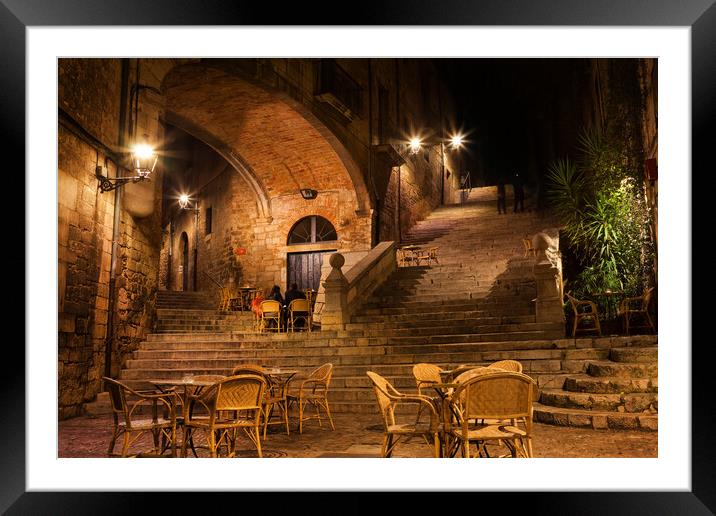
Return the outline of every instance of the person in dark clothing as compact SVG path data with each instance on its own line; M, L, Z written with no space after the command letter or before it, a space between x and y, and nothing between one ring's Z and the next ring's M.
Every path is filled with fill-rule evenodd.
M285 297L286 311L285 316L285 320L288 320L289 315L288 310L292 301L296 299L306 299L306 295L303 291L299 290L296 283L292 283L290 289L286 293ZM304 319L296 319L295 324L297 328L304 326Z
M267 299L272 300L274 300L278 301L283 305L285 304L284 299L281 293L280 288L278 285L274 285Z
M519 206L519 211L524 212L524 194L523 179L517 171L514 176L513 184L514 196L514 208L513 212L516 213Z
M505 183L503 179L500 179L497 186L497 202L498 214L506 213L506 194Z
M296 283L292 283L289 290L285 293L285 302L286 306L289 306L291 302L295 299L306 299L306 295L303 291L299 290Z
M281 293L279 285L274 285L270 293L266 299L269 300L274 300L279 302L281 306L281 320L285 322L285 315L284 317L285 308L284 303L285 305L284 299ZM269 319L269 327L274 327L274 322Z

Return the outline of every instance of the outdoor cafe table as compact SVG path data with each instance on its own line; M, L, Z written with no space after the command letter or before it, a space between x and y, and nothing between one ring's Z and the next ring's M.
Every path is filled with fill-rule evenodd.
M166 391L161 387L183 387L183 392L181 397L182 403L182 417L176 419L180 423L183 429L183 439L186 438L186 428L183 423L188 416L189 404L189 396L199 394L204 387L213 385L226 377L222 375L201 375L201 378L195 379L193 376L189 375L178 379L154 379L149 381L156 386L162 391ZM190 444L195 457L197 456L193 443ZM196 387L193 389L189 388Z
M425 386L434 389L438 395L434 405L438 413L440 429L439 434L440 441L441 457L454 457L459 449L460 441L452 437L450 433L458 414L455 414L451 396L454 391L460 384L452 382L436 382Z

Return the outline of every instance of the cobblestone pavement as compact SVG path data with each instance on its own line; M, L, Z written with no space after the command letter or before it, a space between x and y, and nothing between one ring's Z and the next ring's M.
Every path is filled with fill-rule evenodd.
M379 457L383 434L380 419L376 416L365 414L336 414L334 418L336 430L332 431L326 422L321 428L316 421L305 422L303 434L298 433L296 424L292 422L289 437L282 426L270 427L266 440L262 440L263 456L272 458L285 457L320 458ZM596 430L546 425L535 423L534 428L533 449L535 457L568 458L618 457L623 458L658 457L658 436L656 432ZM110 414L96 417L79 417L59 422L58 457L106 457L107 449L111 435L112 421ZM430 457L433 449L418 439L397 446L394 457ZM256 452L245 437L237 446L241 451L236 452L239 457L257 457ZM148 445L150 439L141 439L136 443L139 447ZM206 450L198 449L199 456L206 456Z

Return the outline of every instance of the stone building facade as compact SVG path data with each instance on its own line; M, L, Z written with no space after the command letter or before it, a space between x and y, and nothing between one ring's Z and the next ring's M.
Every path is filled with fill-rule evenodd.
M60 59L58 65L59 98L58 157L58 365L60 418L75 416L100 391L102 375L116 376L126 358L152 330L156 295L158 289L212 291L217 284L287 285L289 255L334 251L366 251L381 241L398 239L439 204L453 202L457 196L459 172L454 164L454 155L440 141L455 114L455 105L430 59ZM97 175L116 177L128 174L127 149L135 142L146 142L159 150L160 158L150 180L127 184L113 191L100 192ZM312 217L327 221L337 236L330 240L288 245L289 234L300 220ZM404 142L417 134L426 145L413 155ZM178 195L190 195L189 210L177 206ZM316 190L316 199L303 199L300 189Z

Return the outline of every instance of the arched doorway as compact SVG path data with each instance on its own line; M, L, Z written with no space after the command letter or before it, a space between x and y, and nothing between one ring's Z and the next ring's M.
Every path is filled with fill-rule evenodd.
M186 232L182 232L180 239L181 253L181 260L180 269L181 277L182 291L188 291L189 265L189 250L188 237Z
M287 253L287 288L295 282L300 290L311 289L317 292L320 286L321 270L324 257L336 251L335 249L327 250L322 250ZM302 218L296 222L289 232L286 245L304 246L308 244L314 244L328 242L337 242L338 238L335 228L331 222L320 216L315 215Z

